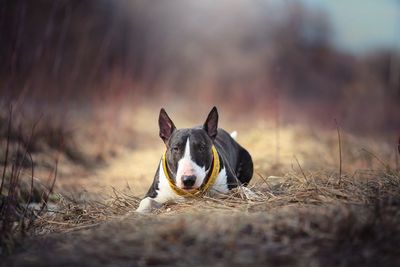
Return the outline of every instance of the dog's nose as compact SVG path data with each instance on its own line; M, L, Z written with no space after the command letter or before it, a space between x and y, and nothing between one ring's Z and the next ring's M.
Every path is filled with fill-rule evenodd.
M185 175L187 176L182 176L182 182L185 187L191 187L195 184L196 178L196 176L194 175Z

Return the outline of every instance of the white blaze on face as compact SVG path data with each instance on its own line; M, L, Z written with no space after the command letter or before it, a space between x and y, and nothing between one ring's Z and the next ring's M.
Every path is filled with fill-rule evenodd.
M184 187L182 181L182 176L188 176L192 175L196 176L196 180L194 185L193 188L199 188L202 184L206 176L206 173L205 166L201 167L195 163L192 159L190 149L190 144L189 137L188 137L185 148L184 154L182 158L178 161L178 165L176 179L176 184L179 188L183 188Z

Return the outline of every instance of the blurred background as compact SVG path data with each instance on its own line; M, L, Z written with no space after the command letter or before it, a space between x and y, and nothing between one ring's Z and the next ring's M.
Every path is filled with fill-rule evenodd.
M332 125L335 118L347 129L360 132L371 131L399 130L400 123L400 2L396 0L357 0L343 1L313 0L292 1L264 0L251 1L211 0L192 1L176 0L169 1L83 0L36 0L0 0L0 91L2 104L12 102L35 110L52 107L63 110L63 114L71 109L90 110L92 106L114 105L118 109L124 106L152 105L157 111L162 105L173 110L180 106L189 113L209 110L213 104L226 109L235 116L257 116L274 118L278 112L282 123L310 119L313 124Z
M254 1L220 0L189 1L185 0L154 1L138 0L0 0L0 136L3 144L7 138L9 106L13 106L11 141L17 144L20 140L32 154L36 165L50 168L55 165L51 158L60 152L64 165L59 168L60 175L79 177L94 176L92 172L77 172L79 164L86 168L112 162L102 176L121 181L120 177L146 177L140 184L143 191L150 181L163 146L158 137L157 121L159 109L164 106L179 127L189 127L202 123L213 104L219 108L222 128L239 131L239 141L250 150L255 160L257 170L267 175L278 171L274 166L284 163L293 166L293 155L297 155L304 167L326 167L329 163L336 168L337 158L336 126L350 135L345 140L353 142L343 157L356 168L371 166L371 155L360 154L359 148L371 145L371 139L361 139L372 135L375 141L385 139L388 145L376 144L385 160L398 162L395 146L400 128L400 0L353 0L343 1L313 0L258 0ZM18 159L22 153L17 148L12 156ZM125 157L119 157L121 151L125 151Z

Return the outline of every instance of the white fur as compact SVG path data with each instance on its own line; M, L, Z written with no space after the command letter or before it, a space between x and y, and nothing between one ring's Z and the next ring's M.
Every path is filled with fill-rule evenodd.
M156 199L155 197L154 200L160 203L164 203L168 201L180 198L180 196L175 193L170 186L164 172L162 161L160 162L159 177L159 181L157 193Z
M192 175L196 176L196 180L194 185L193 188L199 188L202 184L205 178L207 173L205 169L205 166L201 167L194 162L191 157L190 146L190 142L189 137L188 137L185 148L184 155L178 162L178 166L176 178L176 184L179 188L183 188L184 187L182 181L182 176L187 175Z
M147 213L151 212L154 207L155 209L154 200L149 197L145 197L147 198L142 199L140 203L138 209L137 207L136 212Z
M229 190L227 184L227 177L225 168L223 168L218 175L215 182L211 188L211 192L212 191L216 193L220 193L225 194L229 192Z
M149 197L144 198L140 203L140 204L136 211L139 212L150 212L154 208L158 208L161 204L174 200L182 199L184 198L180 196L175 193L171 188L165 175L163 167L162 161L160 161L159 170L159 181L158 186L157 195L154 199Z
M237 139L237 135L238 135L237 131L234 131L230 134L231 136L235 141Z

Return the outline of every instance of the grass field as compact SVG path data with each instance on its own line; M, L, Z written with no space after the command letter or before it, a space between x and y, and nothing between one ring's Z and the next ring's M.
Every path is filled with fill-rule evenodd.
M381 134L377 137L361 137L339 129L340 143L337 128L324 129L308 124L282 124L278 129L275 123L261 118L251 122L243 118L232 119L222 113L220 126L229 131L238 130L238 142L248 149L254 159L255 173L249 187L259 196L251 201L242 196L240 189L220 198L204 197L177 204L169 204L152 214L143 215L133 212L150 185L164 147L158 136L157 122L158 110L137 108L133 117L131 112L122 112L111 126L103 119L87 121L86 117L71 120L71 139L65 138L63 150L58 150L37 137L37 151L31 154L36 167L33 180L29 163L21 169L19 193L20 204L15 214L21 214L24 190L29 191L31 179L37 186L38 200L31 203L29 210L37 209L51 186L55 163L54 158L58 159L56 184L47 199L48 204L42 212L33 212L28 223L14 218L7 232L2 234L1 249L2 264L6 266L256 266L400 266L400 177L396 139L395 135ZM183 117L172 111L177 126L189 127L202 122L204 118L193 115ZM17 142L12 141L10 153L17 150ZM6 203L7 194L3 196L2 203ZM108 117L106 111L98 117ZM5 177L12 171L9 166ZM2 217L2 230L6 220ZM37 126L47 129L51 126Z

